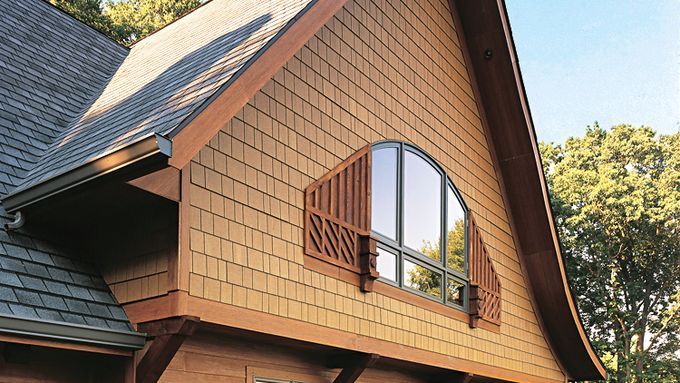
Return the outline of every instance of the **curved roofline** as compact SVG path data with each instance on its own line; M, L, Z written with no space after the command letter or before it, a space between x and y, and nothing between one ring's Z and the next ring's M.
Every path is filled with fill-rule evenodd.
M538 310L537 314L558 362L570 380L605 379L606 372L586 335L568 283L540 158L536 141L536 136L526 96L504 1L500 0L483 0L472 2L461 0L451 1L456 24L463 26L461 38L467 47L466 57L480 105L485 123L497 168L500 172L504 200L507 206L522 267L530 276L530 289Z

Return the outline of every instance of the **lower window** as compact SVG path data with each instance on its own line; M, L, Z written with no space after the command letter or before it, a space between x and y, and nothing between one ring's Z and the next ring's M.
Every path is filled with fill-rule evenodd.
M378 268L381 280L388 283L407 290L427 298L435 300L467 311L467 281L455 273L443 268L432 265L420 257L410 255L403 251L392 248L381 242L378 246Z

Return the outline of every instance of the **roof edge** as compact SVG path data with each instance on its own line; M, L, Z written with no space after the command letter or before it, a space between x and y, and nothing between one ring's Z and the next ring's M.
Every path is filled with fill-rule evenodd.
M283 28L237 71L231 79L221 87L179 125L168 133L174 144L174 150L170 165L179 169L183 168L219 131L223 125L241 110L250 100L339 10L346 4L347 0L313 0L290 20Z
M11 213L62 192L147 158L159 154L169 158L172 154L172 141L158 134L153 133L124 146L105 153L80 166L23 189L16 189L4 197L1 202L6 211Z
M136 350L143 348L146 342L146 334L132 331L125 331L99 328L91 326L28 318L0 314L0 333L31 337L64 342L72 342L100 346Z
M463 32L461 36L469 49L469 64L475 77L473 81L478 82L480 110L485 111L486 127L497 168L501 176L501 186L522 267L531 278L528 288L538 307L536 314L543 325L549 344L568 379L604 379L606 372L601 361L594 352L584 330L569 287L553 218L535 133L518 62L504 0L487 0L476 2L468 2L464 0L451 0L454 12L458 12ZM562 339L567 332L570 337L568 343Z

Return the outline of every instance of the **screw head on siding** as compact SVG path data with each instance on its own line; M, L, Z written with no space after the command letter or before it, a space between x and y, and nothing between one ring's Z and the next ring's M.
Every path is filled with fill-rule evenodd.
M493 51L489 48L487 48L484 52L484 59L489 60L490 60L493 55Z

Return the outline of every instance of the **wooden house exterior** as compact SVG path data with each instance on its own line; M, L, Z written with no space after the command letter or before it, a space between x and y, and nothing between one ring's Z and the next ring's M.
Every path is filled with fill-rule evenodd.
M104 281L141 342L124 344L4 330L0 321L0 344L4 345L0 375L15 381L119 381L285 383L414 382L558 382L602 379L605 373L584 332L568 286L503 1L316 0L271 2L214 0L133 46L84 110L56 136L3 199L9 237L23 235L75 247L72 257L87 260ZM418 235L431 223L439 232L434 257L408 246L409 229ZM450 251L449 220L456 213L462 220L459 249ZM383 182L381 148L394 153L393 184ZM415 210L436 212L440 222L408 223ZM411 186L432 169L440 190ZM394 211L385 208L385 188L394 187ZM383 230L383 214L393 217L394 235ZM428 272L427 291L410 271ZM88 137L111 137L93 151ZM50 169L61 160L61 170Z

